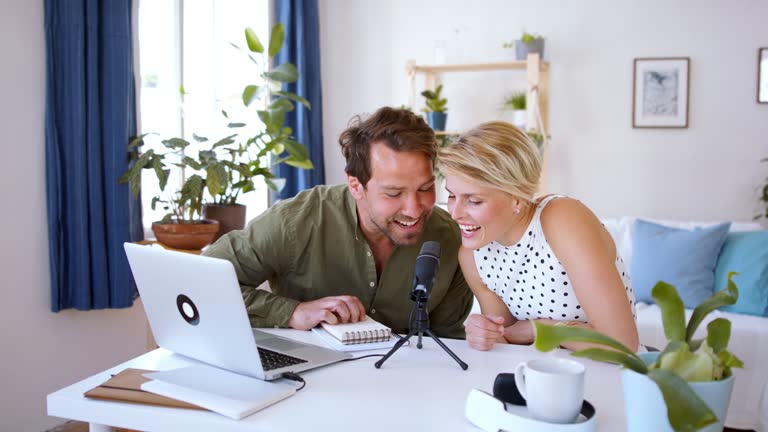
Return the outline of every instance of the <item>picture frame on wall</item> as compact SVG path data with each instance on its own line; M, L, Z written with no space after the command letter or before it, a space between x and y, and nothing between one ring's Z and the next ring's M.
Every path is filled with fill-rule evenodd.
M690 57L661 57L659 58L635 58L633 76L633 117L632 122L633 128L688 128L690 65Z
M763 47L758 49L758 73L757 96L757 103L768 104L768 47Z

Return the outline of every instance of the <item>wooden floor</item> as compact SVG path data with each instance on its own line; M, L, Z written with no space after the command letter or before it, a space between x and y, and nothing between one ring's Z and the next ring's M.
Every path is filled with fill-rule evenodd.
M88 432L88 424L81 422L70 421L62 425L50 430L45 432ZM756 432L754 431L748 431L737 429L725 428L723 432ZM115 428L115 432L139 432L126 429Z
M81 422L75 421L69 421L53 429L49 430L45 432L88 432L89 428L88 423ZM115 428L114 431L117 432L140 432L138 431L128 430L128 429Z

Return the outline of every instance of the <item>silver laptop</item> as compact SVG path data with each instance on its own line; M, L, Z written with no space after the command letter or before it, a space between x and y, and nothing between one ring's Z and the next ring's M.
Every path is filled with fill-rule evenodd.
M251 328L233 265L225 260L166 250L162 248L125 243L124 247L157 345L179 354L234 372L266 380L278 379L283 372L298 372L350 358L349 354L291 340L260 331Z

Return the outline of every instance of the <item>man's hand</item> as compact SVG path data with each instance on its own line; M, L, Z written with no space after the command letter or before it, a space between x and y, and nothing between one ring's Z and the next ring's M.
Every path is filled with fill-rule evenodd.
M466 334L466 340L472 348L483 351L490 350L496 342L504 339L504 318L499 316L486 316L478 314L472 314L469 317L465 326Z
M308 330L315 327L321 322L327 322L331 324L357 322L365 318L365 308L357 297L353 296L334 296L332 297L326 297L313 301L300 303L296 308L290 318L288 324L292 328L302 330Z

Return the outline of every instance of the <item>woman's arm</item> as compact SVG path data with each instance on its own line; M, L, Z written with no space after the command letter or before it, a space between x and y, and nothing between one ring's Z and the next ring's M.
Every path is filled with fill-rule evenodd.
M514 325L517 320L512 316L503 300L485 285L477 271L473 251L461 247L459 251L459 261L465 280L480 304L481 314L473 314L468 317L465 329L467 341L471 347L480 350L489 350L497 342L506 343L505 334L505 328Z
M615 245L611 237L594 214L579 201L568 198L560 198L551 201L544 209L541 216L542 228L546 239L558 259L565 269L572 283L574 292L588 319L590 324L575 324L582 327L590 327L621 342L629 348L636 351L638 346L638 333L624 285L615 265L616 255ZM584 343L568 343L565 347L574 350L579 350L592 346Z

